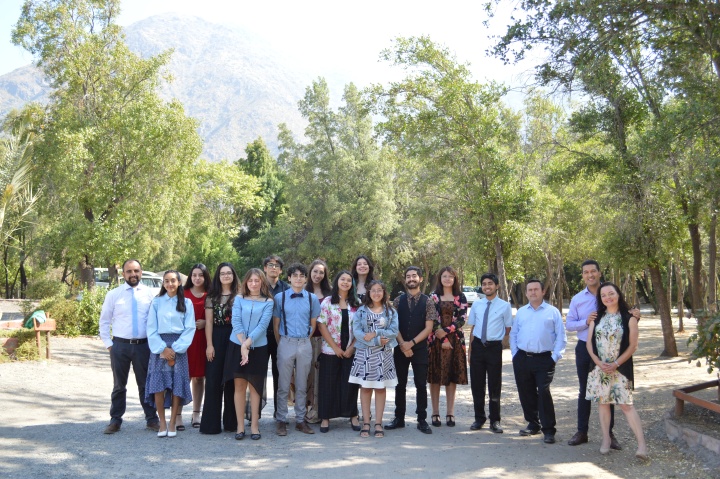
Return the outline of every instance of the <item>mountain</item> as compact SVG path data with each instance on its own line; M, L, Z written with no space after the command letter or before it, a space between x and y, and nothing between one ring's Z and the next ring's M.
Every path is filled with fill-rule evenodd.
M174 52L167 69L173 81L162 86L159 94L166 99L175 98L182 102L188 115L199 120L199 132L204 141L203 156L211 160L236 159L244 155L244 147L259 136L264 139L272 151L277 151L277 124L284 122L297 134L302 134L305 123L298 111L297 105L310 81L310 75L295 71L285 65L281 54L274 51L259 39L239 29L211 23L196 17L173 14L163 14L144 19L125 28L126 42L133 51L145 57L173 48ZM0 76L0 116L30 101L47 101L49 89L39 70L31 65Z

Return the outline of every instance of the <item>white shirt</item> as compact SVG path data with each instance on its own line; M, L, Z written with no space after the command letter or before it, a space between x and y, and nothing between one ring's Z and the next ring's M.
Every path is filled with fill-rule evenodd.
M140 283L134 288L125 283L108 292L104 301L99 322L100 338L108 349L113 345L111 337L111 326L113 336L129 339L138 339L147 338L147 321L149 309L155 295L149 287ZM133 334L132 299L133 289L137 302L138 324L138 333L136 338Z
M487 341L496 341L503 340L506 333L506 328L512 327L513 320L512 309L510 303L496 296L490 303L490 310L488 314L487 337ZM473 331L473 336L481 339L484 316L488 301L486 298L475 300L470 310L468 324L474 326Z

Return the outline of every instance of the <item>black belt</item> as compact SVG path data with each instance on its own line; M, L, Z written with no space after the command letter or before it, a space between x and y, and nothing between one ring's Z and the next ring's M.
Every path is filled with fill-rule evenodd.
M113 337L112 340L115 341L123 343L132 344L143 344L148 342L148 338L133 339L129 339L117 337Z
M501 344L502 342L502 340L487 340L485 344L485 345L494 344ZM481 344L483 344L481 339L476 336L473 336L473 340L478 342Z
M548 351L536 353L533 353L522 350L518 350L518 351L523 353L527 356L529 357L533 357L552 356L552 351Z

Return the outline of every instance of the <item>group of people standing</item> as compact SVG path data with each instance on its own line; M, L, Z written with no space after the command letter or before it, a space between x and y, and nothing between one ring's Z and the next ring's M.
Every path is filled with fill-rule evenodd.
M500 411L503 339L509 334L515 380L527 426L519 434L528 437L542 432L544 443L555 443L556 421L550 387L557 363L563 356L567 340L561 312L544 301L541 281L528 280L525 293L530 303L520 308L513 319L511 305L498 297L499 278L490 272L481 276L482 297L469 309L456 271L448 265L438 272L435 289L429 296L422 293L423 272L413 265L404 270L405 291L391 302L385 284L375 278L373 262L365 255L357 256L350 269L338 272L331 283L326 262L317 259L308 267L296 262L285 269L289 284L280 279L285 263L276 255L265 258L262 269L252 268L240 279L231 263L220 263L212 279L205 265L194 264L183 286L178 271L165 271L161 291L156 297L140 281L142 269L137 259L122 264L125 283L107 294L100 320L100 336L109 350L114 378L110 423L105 430L108 435L119 431L122 422L129 369L132 364L148 427L163 437L172 437L186 428L182 420L182 406L193 403L192 426L209 435L232 430L237 440L245 439L245 419L250 421L250 438L260 440L259 418L265 404L268 362L272 369L275 429L278 436L288 435L288 400L294 391L295 430L314 435L313 423L320 423L320 433L329 432L331 418L348 418L350 427L362 436L384 437L384 431L405 427L407 380L412 366L416 393L417 429L428 435L433 431L427 421L427 382L430 386L432 427L442 426L439 403L441 385L446 387L446 426L455 426L454 405L457 385L468 384L467 359L475 412L471 430L480 430L487 420L484 403L489 399L490 431L502 434ZM582 264L585 289L572 298L566 329L579 332L576 360L580 389L578 401L578 431L568 443L575 446L586 442L591 401L598 402L603 435L601 454L621 447L612 433L613 403L621 406L638 441L637 457L647 457L640 419L632 405L632 354L637 349L639 311L629 310L620 290L611 283L600 284L600 267L592 259ZM395 387L395 417L382 427L387 387ZM471 327L467 352L463 331L466 321ZM375 422L370 407L375 394ZM169 422L165 416L165 408L172 408Z

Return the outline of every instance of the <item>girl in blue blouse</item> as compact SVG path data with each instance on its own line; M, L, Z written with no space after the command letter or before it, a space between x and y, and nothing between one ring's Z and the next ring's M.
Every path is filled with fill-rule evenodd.
M188 361L186 352L192 341L196 330L194 309L190 300L185 298L180 276L177 271L171 270L165 272L161 289L157 297L153 299L148 317L147 326L148 343L151 352L146 383L146 402L155 405L159 416L160 426L158 437L176 437L176 417L181 405L188 405L192 400ZM170 425L166 423L165 408L172 406Z
M251 408L251 439L260 440L259 423L260 405L267 373L268 352L266 331L272 317L273 303L269 290L267 280L262 270L254 268L247 272L240 286L240 294L234 300L232 312L232 325L233 329L227 351L224 377L226 381L234 381L235 391L234 399L238 425L235 440L242 440L245 436L245 424L243 416L246 410L246 393L249 384Z

